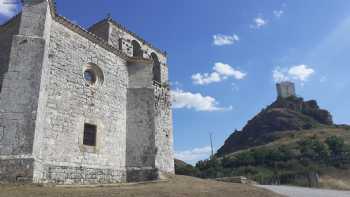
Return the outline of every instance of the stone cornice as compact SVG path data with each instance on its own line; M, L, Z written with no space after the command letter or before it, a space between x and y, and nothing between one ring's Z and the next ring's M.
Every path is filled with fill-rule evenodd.
M128 63L135 64L136 62L136 64L138 63L148 65L153 65L154 61L151 59L147 59L140 57L129 57L128 59Z

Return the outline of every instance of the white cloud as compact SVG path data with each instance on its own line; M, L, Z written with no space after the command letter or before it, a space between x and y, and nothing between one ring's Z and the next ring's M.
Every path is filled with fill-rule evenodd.
M205 111L209 112L216 111L223 111L232 110L232 106L226 108L218 107L218 103L215 98L208 96L204 96L199 93L196 93L186 92L180 89L176 89L171 91L173 108L182 108L193 109L197 111Z
M219 63L215 63L213 70L217 72L220 75L226 77L230 77L230 76L234 77L234 78L239 80L243 79L246 75L247 74L242 72L238 70L237 70L229 65L230 64L226 64L218 62Z
M274 69L273 72L273 78L275 82L277 82L288 81L289 79L290 78L286 75L288 75L285 70L286 69L283 69L279 67L278 67Z
M281 18L281 17L284 13L284 11L282 10L274 10L273 13L276 18Z
M18 11L19 3L16 3L19 1L2 0L0 0L0 15L7 17L11 17L15 15Z
M215 72L214 72L210 74L206 73L202 74L201 73L197 73L192 76L192 80L193 80L195 84L201 84L199 85L209 84L215 82L220 82L222 80L219 74Z
M217 46L230 45L231 45L239 41L239 39L238 35L235 34L231 36L232 35L215 34L217 35L213 35L213 44Z
M299 66L294 66L289 69L288 74L293 78L297 80L304 81L306 81L315 71L311 68L310 68L306 65L297 65Z
M197 73L191 76L194 84L202 85L211 84L209 83L219 82L226 79L230 77L234 78L238 80L244 79L247 74L239 70L232 67L228 64L220 63L222 62L218 62L214 64L213 71L212 73L203 73L205 74Z
M309 66L305 65L301 64L303 65L299 65L293 66L289 68L282 68L278 67L273 70L273 79L277 82L292 80L304 82L308 80L315 72L314 69L310 68Z
M257 17L253 19L253 24L249 26L252 28L255 29L260 29L262 27L267 25L268 23L268 21L261 17Z
M199 148L195 148L190 150L180 151L176 151L175 154L175 158L178 159L182 160L190 164L194 165L197 161L209 158L211 154L211 147L209 146L204 146L206 147Z

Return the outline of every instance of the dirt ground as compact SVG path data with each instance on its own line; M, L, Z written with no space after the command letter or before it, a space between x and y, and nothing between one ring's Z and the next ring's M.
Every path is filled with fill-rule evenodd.
M281 196L264 189L248 185L228 183L205 180L182 176L176 176L165 182L164 182L130 185L95 187L75 187L71 188L63 187L47 187L28 185L17 186L11 185L0 185L0 197L102 197L106 196L111 197L213 197L279 197Z
M350 191L345 191L331 190L323 189L307 188L303 187L287 186L268 185L264 185L262 186L258 186L264 188L269 189L278 193L291 197L349 197L350 195Z
M326 174L322 174L320 178L320 186L323 188L327 189L346 190L350 191L350 170L349 170L329 169Z

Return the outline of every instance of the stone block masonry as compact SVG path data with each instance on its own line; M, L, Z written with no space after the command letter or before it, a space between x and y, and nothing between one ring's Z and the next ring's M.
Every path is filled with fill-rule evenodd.
M20 182L70 184L92 184L115 183L129 181L143 181L157 179L161 173L174 173L173 150L172 120L169 90L161 85L167 83L168 73L165 54L126 29L116 25L111 19L103 20L90 28L90 32L70 22L57 14L53 0L31 1L25 2L21 14L0 27L0 40L11 40L0 44L0 49L8 52L0 55L1 86L0 103L0 182ZM119 28L118 39L140 43L141 57L113 45L110 40L116 39L111 33L110 28ZM157 83L152 82L157 79Z

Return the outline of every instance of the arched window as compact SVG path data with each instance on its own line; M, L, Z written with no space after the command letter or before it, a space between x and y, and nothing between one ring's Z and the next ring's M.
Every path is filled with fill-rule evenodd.
M132 44L133 50L133 57L142 57L143 55L140 44L135 40L133 40L131 44Z
M154 62L153 67L153 80L159 83L161 83L161 72L160 63L158 57L155 53L151 53L151 56Z

